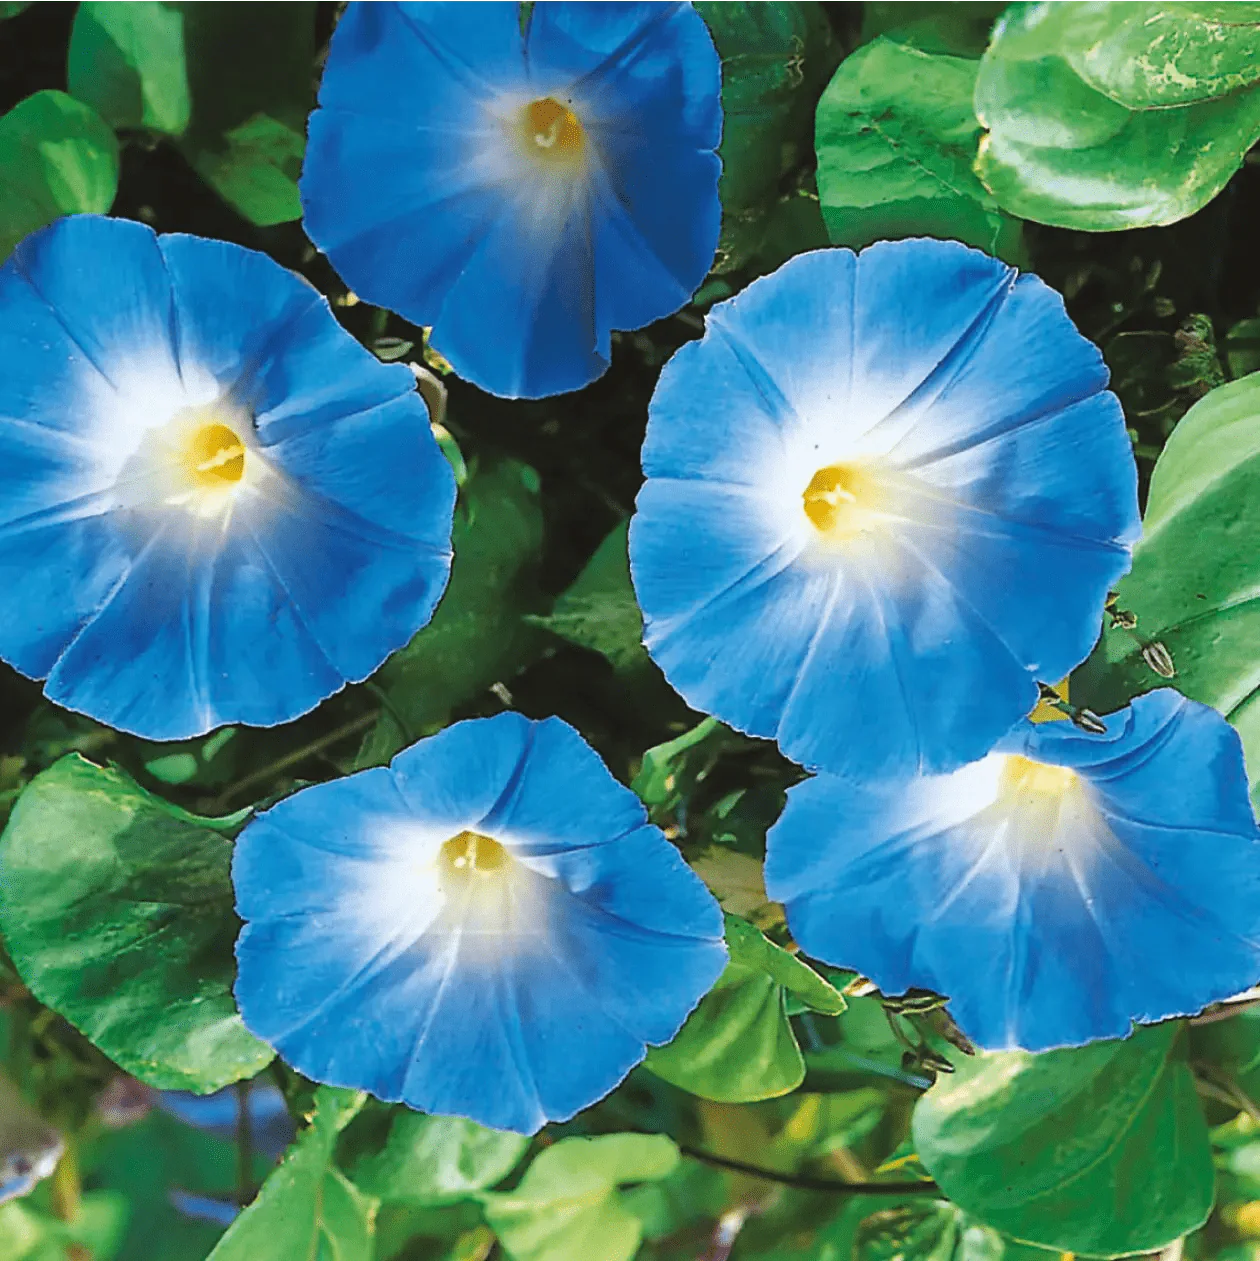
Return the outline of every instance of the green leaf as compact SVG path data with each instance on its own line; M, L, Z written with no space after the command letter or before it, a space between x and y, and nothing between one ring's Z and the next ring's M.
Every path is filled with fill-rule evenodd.
M299 1135L282 1162L267 1179L255 1200L243 1211L217 1245L206 1261L258 1261L262 1258L307 1259L325 1261L374 1261L374 1237L375 1201L363 1194L333 1165L336 1138L363 1105L364 1094L328 1087L318 1088L310 1126Z
M964 1216L956 1207L946 1202L919 1199L919 1202L879 1210L862 1220L855 1233L852 1261L953 1261L964 1226Z
M725 935L732 960L747 968L759 970L795 996L811 1009L826 1015L838 1015L846 1010L846 1001L838 990L794 954L773 943L755 927L735 915L725 915Z
M315 4L308 0L292 3L267 3L246 5L182 4L193 110L189 126L179 143L187 158L207 182L244 217L262 227L301 217L296 185L303 155L306 118L313 104Z
M184 15L179 5L136 0L126 4L105 3L100 0L85 0L79 6L71 32L68 56L67 78L70 94L94 107L115 128L145 128L172 135L181 135L189 124L192 108L185 57Z
M1006 6L1004 0L869 0L864 5L859 43L864 45L882 34L930 53L948 53L952 55L977 58L982 55L988 43L991 28Z
M450 583L432 621L382 667L374 679L389 705L367 738L358 760L361 766L383 763L417 738L442 726L456 707L469 702L497 682L507 682L539 652L544 636L525 616L539 604L534 572L542 543L543 523L536 472L515 460L504 460L479 467L463 488L453 530L454 561Z
M71 91L119 127L143 127L172 137L193 167L241 216L262 227L301 218L297 184L304 150L305 120L313 102L315 4L308 1L240 6L147 0L122 5L87 1L79 6L71 36L68 75Z
M832 243L859 248L880 239L920 235L956 239L1018 262L1022 254L1021 224L1004 214L972 170L982 132L972 102L978 63L966 58L934 54L881 37L844 60L819 103L817 118L818 188L824 216Z
M21 1200L11 1201L0 1206L0 1255L7 1261L64 1261L68 1257L88 1255L94 1261L110 1261L117 1253L126 1228L129 1206L124 1197L106 1189L86 1192L81 1198L77 1215L69 1222Z
M119 150L113 131L91 108L58 91L47 90L28 97L0 118L0 261L27 235L68 213L106 213L113 204L119 176Z
M676 804L694 784L703 767L711 767L712 751L705 756L692 753L707 742L715 749L722 744L729 731L721 726L715 718L707 717L693 728L672 740L645 750L639 769L630 786L649 809Z
M1209 1139L1189 1069L1179 1054L1179 1023L1137 1029L1131 1038L1033 1055L1021 1051L960 1058L956 1073L941 1077L916 1106L912 1129L918 1156L950 1200L991 1227L1024 1241L1061 1250L1104 1256L1157 1250L1201 1225L1212 1208L1214 1179Z
M1224 349L1229 369L1229 374L1233 377L1240 377L1256 371L1260 371L1260 316L1239 321L1231 327L1225 339Z
M0 21L16 16L29 7L32 0L3 0L0 4Z
M809 161L813 105L841 55L822 5L809 2L736 3L701 0L696 7L706 21L722 60L723 135L719 151L723 166L719 191L723 208L723 223L715 271L741 269L757 258L760 270L771 270L794 253L826 244L815 197L793 190L779 196L785 176Z
M1121 706L1133 695L1165 684L1142 656L1145 644L1160 642L1171 655L1176 673L1170 683L1188 696L1219 709L1240 731L1252 780L1254 801L1260 794L1260 596L1260 553L1253 544L1260 529L1260 498L1255 491L1260 472L1260 372L1212 390L1186 413L1167 442L1152 474L1141 539L1135 549L1132 570L1118 585L1118 606L1138 616L1133 632L1108 627L1090 659L1073 676L1073 699L1103 713Z
M529 619L569 642L595 651L606 657L618 672L634 671L650 662L642 642L642 617L631 582L628 555L628 522L627 518L613 529L596 550L575 581L557 599L549 616Z
M787 997L790 992L806 1006L832 1016L845 1010L845 1000L837 990L794 955L769 941L758 929L734 915L725 915L725 930L730 956L726 969L669 1045L650 1049L644 1065L659 1077L701 1097L724 1102L744 1102L774 1097L791 1091L802 1082L806 1067L787 1015Z
M565 1138L542 1151L531 1164L517 1189L507 1194L481 1193L486 1217L512 1261L630 1261L638 1249L642 1231L640 1219L626 1208L617 1189L619 1184L651 1182L666 1178L678 1164L679 1152L673 1141L666 1136L622 1133L590 1138Z
M1181 1L1174 5L1155 0L1132 1L1122 4L1078 4L1059 36L1059 52L1085 82L1114 101L1135 110L1186 105L1230 94L1260 80L1260 4Z
M260 112L223 135L221 146L198 147L190 154L194 167L216 191L244 217L262 227L299 219L302 213L297 183L301 170L305 141L304 132Z
M760 203L776 190L781 176L808 154L811 106L839 56L823 6L807 2L716 2L701 0L695 6L707 24L722 60L723 135L719 152L723 163L720 191L724 210L744 208Z
M1171 223L1198 211L1222 189L1260 134L1260 82L1220 95L1221 86L1247 78L1237 70L1249 61L1260 4L1232 4L1230 23L1204 17L1205 10L1224 10L1224 5L1093 4L1073 0L1060 4L1013 4L999 24L981 63L975 94L976 111L987 131L975 169L1000 206L1010 214L1062 227L1104 231ZM1156 9L1169 15L1153 21Z
M403 1110L395 1115L384 1149L360 1161L353 1170L354 1181L363 1191L384 1201L425 1205L459 1200L501 1182L516 1166L531 1143L527 1136L492 1130L464 1118L432 1116Z
M0 924L8 951L24 982L39 1000L62 1015L124 1069L155 1088L209 1092L259 1072L274 1053L245 1029L232 998L234 939L238 930L229 871L231 846L209 820L200 820L144 791L118 770L101 768L72 753L32 780L18 801L0 841Z

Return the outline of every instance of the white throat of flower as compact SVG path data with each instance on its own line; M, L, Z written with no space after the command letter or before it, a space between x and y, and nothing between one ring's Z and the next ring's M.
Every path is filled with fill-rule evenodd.
M120 507L145 509L174 508L201 519L225 518L242 492L255 490L273 474L255 441L252 417L238 405L224 399L214 403L180 408L164 423L143 431L138 445L120 467L113 489Z

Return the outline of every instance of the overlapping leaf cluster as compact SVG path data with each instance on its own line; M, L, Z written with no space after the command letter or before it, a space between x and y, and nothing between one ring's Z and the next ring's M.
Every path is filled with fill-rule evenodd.
M370 679L279 730L227 729L182 746L150 745L53 709L11 672L0 676L0 788L6 879L1 895L4 1066L20 1091L0 1091L0 1160L33 1159L64 1143L55 1175L0 1208L0 1256L20 1261L228 1261L299 1257L467 1261L680 1261L701 1256L749 1261L1033 1260L1050 1252L1106 1257L1178 1247L1194 1258L1250 1259L1260 1242L1260 1020L1249 1010L1141 1030L1130 1040L1038 1055L966 1055L935 995L892 1000L799 958L760 881L764 836L797 772L769 747L688 712L645 655L624 552L646 404L660 366L715 302L804 249L923 234L961 239L1045 275L1106 354L1147 484L1144 534L1095 654L1072 681L1073 701L1103 712L1164 680L1225 713L1241 732L1260 801L1260 642L1256 634L1260 521L1260 176L1246 157L1260 135L1260 5L1134 4L699 4L724 61L723 232L713 275L688 308L644 332L618 336L610 374L580 394L533 404L496 401L451 377L444 436L461 485L451 586L432 623ZM584 732L720 898L731 963L680 1034L603 1103L530 1141L298 1079L243 1029L232 1002L231 840L252 810L306 783L378 763L456 717L495 713L509 702L530 716L558 713ZM383 358L424 361L423 333L349 295L301 235L296 182L318 63L336 14L330 4L0 4L0 253L62 213L103 210L262 248L327 291L348 327ZM301 1129L277 1165L245 1125L230 1135L204 1133L151 1106L159 1091L258 1091L276 1082Z

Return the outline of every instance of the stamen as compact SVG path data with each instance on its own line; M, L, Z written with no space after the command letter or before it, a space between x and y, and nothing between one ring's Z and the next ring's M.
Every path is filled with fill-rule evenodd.
M854 464L838 464L821 468L814 475L803 494L803 510L813 526L823 535L838 539L873 529L879 520L879 505L883 498L880 488L867 471Z
M214 422L202 426L193 433L185 455L186 467L192 481L199 487L210 488L234 484L242 479L245 467L246 449L236 432L224 424Z
M551 160L571 160L581 155L585 144L585 131L575 112L551 96L530 102L523 108L520 121L522 134L528 148L538 156Z
M469 877L475 875L485 876L497 872L510 862L510 856L504 847L493 839L472 831L464 830L443 843L440 851L439 866L448 875Z

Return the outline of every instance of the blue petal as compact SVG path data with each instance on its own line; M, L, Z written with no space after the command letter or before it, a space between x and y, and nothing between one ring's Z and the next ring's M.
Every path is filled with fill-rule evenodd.
M153 231L142 224L90 215L67 217L20 242L5 266L7 297L18 280L42 302L78 353L110 384L120 386L120 373L142 367L146 376L179 379L174 341L175 323L170 280Z
M542 397L581 388L606 371L610 357L609 328L598 326L595 319L596 259L592 250L590 220L580 210L556 220L551 207L534 196L527 186L514 195L506 195L497 220L481 226L479 248L465 261L459 278L453 283L433 326L432 343L459 374L491 393L507 397Z
M959 1026L982 1047L1038 1050L1128 1034L1132 1024L1188 1014L1250 986L1260 975L1260 836L1251 812L1238 737L1217 713L1168 692L1156 692L1108 719L1107 736L1091 737L1067 723L1021 724L991 757L948 775L895 781L874 787L823 775L790 789L788 807L768 837L767 892L785 903L792 932L806 951L835 965L856 968L890 994L916 986L947 994ZM1087 796L1053 846L988 807L985 789L1008 752L1079 771Z
M487 138L483 102L499 88L525 78L518 5L491 2L470 10L461 4L350 4L337 24L319 97L321 107L311 115L301 186L306 231L368 301L394 309L418 325L433 325L446 295L501 209L504 189L468 157ZM406 266L399 266L400 247L406 251Z
M376 122L379 115L408 117L414 126L458 130L466 126L477 102L503 88L525 81L519 4L492 0L473 8L461 3L356 3L348 4L334 31L327 64L336 69L322 78L319 105L359 114Z
M754 284L708 313L704 340L684 345L664 367L651 400L642 458L648 488L656 478L700 479L758 487L763 461L806 430L803 413L820 404L843 416L848 404L854 341L853 302L857 258L847 250L824 250L800 256L774 272L775 284ZM802 329L807 330L811 355L801 354ZM783 319L783 311L792 311L793 319Z
M487 830L502 830L512 835L517 852L535 856L582 849L596 841L607 843L647 824L647 813L636 795L606 774L593 773L601 764L578 732L557 718L531 723L514 716L514 722L524 735L512 774L492 807L480 819ZM568 782L565 817L558 817L555 796L556 781ZM591 819L601 820L597 837L590 834ZM503 714L492 721L505 725Z
M720 63L705 23L689 4L567 4L545 3L535 7L529 31L529 63L580 76L581 95L592 116L587 127L600 153L599 207L591 218L600 279L595 295L598 327L638 328L683 305L704 280L716 249L722 212L716 193L721 167L715 152L721 136ZM679 214L678 205L695 208L690 214Z
M63 650L48 675L44 691L53 701L119 729L156 740L186 739L231 721L267 726L293 719L345 684L345 676L335 668L253 542L235 530L223 538L188 538L175 525L158 531L130 563L127 574Z
M887 589L887 559L876 552L864 566L855 562L844 579L832 577L836 595L821 617L816 617L808 655L800 665L777 727L777 737L785 752L806 765L821 765L842 757L848 774L863 778L952 764L981 757L991 748L995 737L1036 704L1037 688L1027 671L1014 659L993 627L939 570L915 554L903 551L897 588Z
M63 651L116 588L130 568L131 556L105 520L98 515L65 521L57 503L49 506L49 525L12 524L0 526L0 657L32 679L45 678Z
M466 146L443 130L409 127L391 118L379 117L370 124L340 109L320 108L311 115L301 191L306 231L368 302L395 310L416 325L432 325L440 313L447 290L459 277L502 204L504 192L467 161ZM367 176L346 180L343 172L388 172L388 181ZM363 6L374 10L389 7L373 3Z
M566 1119L613 1088L653 1043L670 1039L725 965L721 917L713 898L575 731L553 718L539 724L507 714L455 725L401 753L392 765L299 793L253 821L238 840L232 868L239 911L247 923L238 943L238 1001L249 1026L308 1077L363 1089L426 1111L469 1116L486 1125L531 1132L550 1119ZM493 902L462 902L428 874L442 843L466 829L497 837L511 857L502 883L483 887Z
M942 376L949 376L972 353L974 346L992 330L994 320L1016 285L1016 271L997 260L956 242L916 239L877 243L859 253L854 291L851 406L862 423L880 421L914 398L916 393ZM798 341L792 357L814 360L807 344ZM985 394L986 410L971 423L984 424L992 395ZM813 361L814 373L826 372L826 365Z
M538 727L518 713L507 712L476 722L459 722L397 754L390 767L401 798L411 813L456 830L484 821L502 800L519 786L523 764Z
M1107 590L1126 569L1137 532L1136 471L1118 403L1108 392L1101 356L1070 324L1060 298L1041 283L957 243L916 240L801 255L709 313L704 339L684 348L664 370L650 409L643 459L646 477L630 532L631 572L644 615L646 647L688 703L745 731L777 739L786 754L809 766L855 777L953 769L984 753L1032 707L1036 680L1056 681L1087 656L1097 636ZM883 497L877 525L830 548L806 517L803 495L815 472L839 464L869 470Z
M151 231L137 224L78 215L22 241L0 271L3 312L0 326L0 466L5 470L0 505L0 657L29 677L44 678L59 654L125 575L131 552L102 518L112 480L100 471L101 453L111 442L100 417L119 405L119 381L129 385L136 373L179 385L172 341L170 283Z

